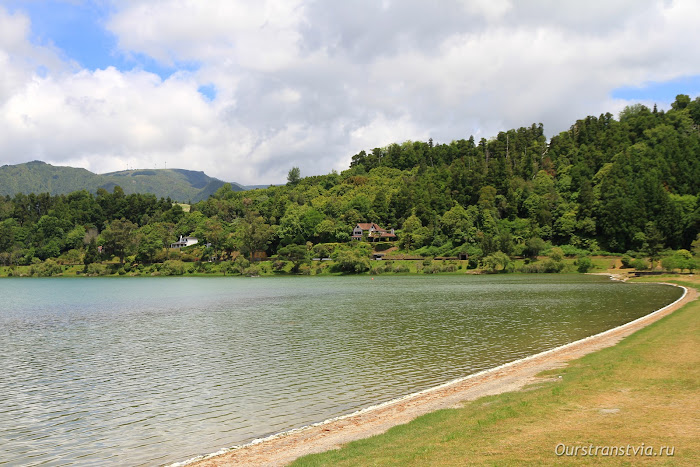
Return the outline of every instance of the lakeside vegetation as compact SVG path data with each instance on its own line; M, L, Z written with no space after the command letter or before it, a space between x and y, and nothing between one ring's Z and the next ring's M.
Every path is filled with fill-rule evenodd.
M340 449L303 457L292 463L294 467L369 465L546 465L555 463L564 465L597 464L627 465L642 462L660 462L666 465L698 465L700 461L700 441L697 435L696 409L700 377L700 359L697 350L700 331L700 301L695 300L670 315L624 339L615 346L601 350L569 363L566 368L549 371L539 375L551 379L530 386L520 391L485 397L465 403L461 408L441 410L420 417L407 424L392 428L383 434L347 444ZM569 447L610 446L652 447L657 454L661 446L674 447L673 456L650 457L639 455L601 455L557 456L555 450L560 443ZM688 276L681 282L671 275L653 279L696 288L700 287L700 278Z
M505 131L490 140L469 138L442 144L409 141L357 153L345 172L302 178L297 167L290 170L287 185L238 192L225 184L210 197L191 205L188 213L180 205L151 194L126 194L119 186L93 194L84 190L65 195L35 194L0 197L0 275L154 275L205 274L457 273L477 270L485 272L563 272L596 270L593 258L616 254L623 266L637 269L696 270L700 255L700 99L679 94L668 113L639 104L625 108L617 120L609 113L596 117L588 116L547 142L542 124ZM398 242L351 241L354 225L372 221L387 229L396 229ZM179 250L167 248L180 236L196 236L201 244ZM385 261L371 261L371 254L385 252ZM433 259L465 256L466 261ZM312 258L332 258L316 263Z

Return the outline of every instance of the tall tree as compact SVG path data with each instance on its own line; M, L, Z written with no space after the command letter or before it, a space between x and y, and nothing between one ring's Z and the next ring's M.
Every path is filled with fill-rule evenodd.
M100 235L103 246L107 252L119 258L120 263L124 263L125 256L132 253L136 243L136 237L137 225L128 220L121 218L108 223L106 227Z

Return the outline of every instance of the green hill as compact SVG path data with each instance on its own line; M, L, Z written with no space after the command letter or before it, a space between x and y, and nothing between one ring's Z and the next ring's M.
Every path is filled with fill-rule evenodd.
M181 169L163 169L131 170L100 174L96 174L81 168L55 166L39 161L33 161L28 163L0 166L0 196L33 193L67 194L75 191L86 190L94 193L101 187L111 192L116 185L120 186L126 194L137 193L151 193L159 197L169 197L175 201L196 202L207 198L227 182L210 177L203 172L192 171ZM231 183L232 191L242 191L247 188L237 183Z

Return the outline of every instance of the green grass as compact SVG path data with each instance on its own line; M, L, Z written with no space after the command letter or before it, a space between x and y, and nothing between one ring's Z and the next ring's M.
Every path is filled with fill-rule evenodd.
M613 347L599 351L572 362L564 369L547 372L543 376L553 376L554 382L539 383L528 390L488 397L464 404L463 408L437 411L418 418L410 423L392 428L384 434L351 443L339 450L303 457L294 462L293 466L360 465L489 465L508 466L554 464L577 465L583 464L632 465L651 463L666 465L700 465L700 427L698 423L700 383L700 302L695 301L656 323L641 330ZM580 447L592 445L609 446L675 446L674 456L656 458L634 457L558 457L554 451L558 443ZM619 409L618 413L605 413L603 409Z

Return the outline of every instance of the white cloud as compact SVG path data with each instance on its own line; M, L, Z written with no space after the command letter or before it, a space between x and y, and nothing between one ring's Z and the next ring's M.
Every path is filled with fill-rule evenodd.
M352 153L395 142L432 137L438 142L493 135L500 130L542 121L549 136L568 127L575 119L608 111L616 113L628 103L609 97L615 88L700 74L700 50L688 45L700 42L700 32L694 23L700 15L700 4L690 1L616 0L579 3L539 0L526 2L445 0L437 4L416 0L391 1L360 0L356 2L256 1L136 0L115 4L116 11L106 25L117 36L121 53L137 57L144 54L165 65L197 64L196 71L178 72L166 79L142 70L76 70L74 64L62 62L59 51L31 44L29 19L0 9L0 151L6 164L41 158L51 163L76 164L97 171L164 165L203 171L223 179L245 183L281 183L290 167L300 166L304 175L346 168ZM212 83L218 92L213 100L205 99L196 89Z

